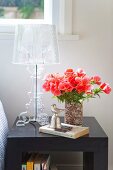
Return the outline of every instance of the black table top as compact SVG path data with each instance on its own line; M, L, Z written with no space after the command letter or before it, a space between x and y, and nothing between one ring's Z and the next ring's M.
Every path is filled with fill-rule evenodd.
M13 138L19 139L24 138L49 138L47 137L52 138L63 138L58 136L46 134L42 133L40 133L38 129L39 129L39 126L37 122L35 122L32 124L26 124L26 126L21 127L17 127L16 124L16 120L12 128L9 132L8 137L8 139ZM107 138L107 136L103 129L102 128L94 117L84 117L83 120L83 126L89 127L89 131L90 131L89 135L87 135L81 138ZM63 123L63 118L61 119L62 121Z

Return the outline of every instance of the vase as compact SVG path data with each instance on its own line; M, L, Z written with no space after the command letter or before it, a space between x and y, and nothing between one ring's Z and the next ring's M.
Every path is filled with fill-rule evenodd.
M73 125L79 125L77 126L82 125L83 119L83 103L67 103L66 101L65 106L65 110L66 108L64 119L65 123Z

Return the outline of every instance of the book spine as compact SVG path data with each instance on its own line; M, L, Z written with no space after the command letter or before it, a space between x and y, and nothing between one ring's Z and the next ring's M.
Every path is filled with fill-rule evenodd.
M33 170L33 164L35 163L31 162L27 162L27 170Z
M41 161L43 162L41 164L42 170L49 170L50 168L50 156L48 155L46 159Z
M47 164L48 163L44 162L41 164L42 170L47 170Z
M36 163L38 164L34 164L34 170L41 170L41 168L40 164Z
M27 170L27 168L25 164L22 164L22 168L20 169L24 170Z

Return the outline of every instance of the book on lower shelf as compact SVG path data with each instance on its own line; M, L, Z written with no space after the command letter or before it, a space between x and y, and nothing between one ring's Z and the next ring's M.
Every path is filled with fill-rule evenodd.
M40 170L41 168L41 157L38 153L34 161L34 170Z
M54 135L61 136L69 138L71 138L75 139L85 135L89 134L89 127L85 127L72 125L68 124L61 123L61 129L54 129L50 128L50 125L46 125L39 128L39 132L50 134Z
M28 161L27 162L27 170L34 170L34 162L36 154L35 153L31 154L31 155Z
M23 159L21 169L24 170L49 170L50 168L50 158L49 154L45 154L33 153L30 154L28 153L27 152Z
M29 159L31 155L31 153L26 153L25 155L24 153L22 164L22 168L20 169L24 170L27 170L27 162Z

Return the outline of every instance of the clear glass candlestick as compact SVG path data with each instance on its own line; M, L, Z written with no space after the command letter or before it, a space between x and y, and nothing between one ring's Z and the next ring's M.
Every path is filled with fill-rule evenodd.
M48 115L44 112L43 93L42 88L42 80L44 76L44 69L43 65L37 65L39 66L35 65L37 66L28 66L27 69L30 75L32 84L31 85L31 91L28 92L28 96L29 100L27 104L26 102L26 108L28 115L32 115L32 121L37 121L40 125L44 125L49 123L49 119Z

